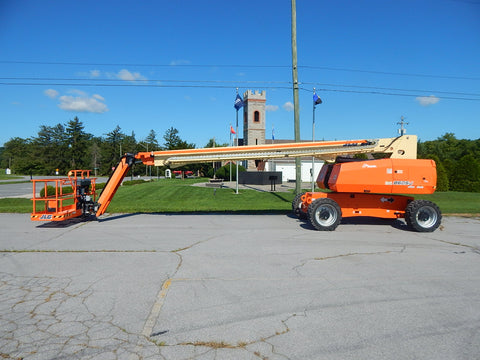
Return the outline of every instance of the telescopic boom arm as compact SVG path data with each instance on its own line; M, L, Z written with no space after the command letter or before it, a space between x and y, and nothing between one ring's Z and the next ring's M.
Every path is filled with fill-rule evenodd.
M144 152L124 155L109 179L98 200L98 209L96 213L97 217L105 213L107 208L129 169L136 160L148 165L178 167L188 164L218 161L263 160L278 158L311 156L328 161L333 161L337 156L364 153L389 153L391 158L416 159L417 136L413 135L405 135L395 138L386 138L371 140L347 140L291 143L251 146L223 147L194 149L190 149Z

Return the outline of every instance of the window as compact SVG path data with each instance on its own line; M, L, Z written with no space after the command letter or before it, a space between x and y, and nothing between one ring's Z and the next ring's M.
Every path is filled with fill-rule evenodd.
M259 111L255 111L254 114L254 122L260 122L260 115Z

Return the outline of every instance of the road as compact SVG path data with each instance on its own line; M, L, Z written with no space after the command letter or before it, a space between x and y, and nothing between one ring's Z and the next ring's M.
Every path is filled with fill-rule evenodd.
M446 217L440 229L432 233L409 232L402 222L370 221L359 219L342 223L335 232L319 232L295 218L283 215L215 215L113 214L91 222L72 221L65 225L30 222L28 214L0 214L0 358L12 359L278 359L479 359L480 340L480 219Z
M0 180L0 198L32 198L32 184L30 181L30 176L22 176L21 178L12 180ZM65 178L65 176L33 176L33 179L48 179ZM107 178L103 177L99 177L96 181L97 183L106 182ZM54 185L51 183L47 185Z

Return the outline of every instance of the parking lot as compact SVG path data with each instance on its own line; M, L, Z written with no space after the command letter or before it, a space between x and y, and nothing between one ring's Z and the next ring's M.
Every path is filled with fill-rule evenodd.
M333 232L319 232L294 217L283 215L236 215L214 214L183 215L145 214L111 214L97 221L85 222L74 220L67 224L31 222L28 214L0 214L0 358L15 359L379 359L479 359L480 344L480 219L474 218L446 217L440 229L432 233L408 232L403 222L359 219L344 222Z

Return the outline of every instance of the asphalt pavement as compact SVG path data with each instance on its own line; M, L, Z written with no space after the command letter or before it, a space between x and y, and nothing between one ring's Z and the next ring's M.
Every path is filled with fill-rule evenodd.
M305 359L480 359L480 218L445 217L441 228L432 233L409 232L403 222L359 219L344 222L333 232L317 232L305 223L288 215L236 215L214 214L182 215L110 214L90 223L73 220L64 224L31 222L28 214L0 214L0 358L13 359Z

